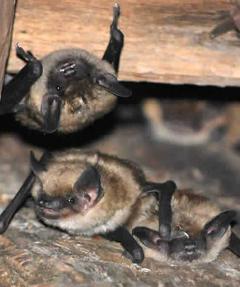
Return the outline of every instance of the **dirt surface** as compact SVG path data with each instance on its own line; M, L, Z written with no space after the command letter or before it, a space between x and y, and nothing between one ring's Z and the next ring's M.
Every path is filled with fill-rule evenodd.
M18 212L6 233L0 236L0 287L17 286L150 286L168 287L183 286L190 287L240 286L240 259L233 255L228 251L224 251L216 261L209 264L181 266L161 264L151 260L145 260L141 266L133 264L122 255L122 250L119 245L97 237L95 238L74 237L47 227L36 220L33 210L29 208L23 208ZM33 132L23 129L15 124L11 118L5 117L0 126L0 203L1 211L20 186L28 172L29 150L47 146L52 149L58 149L70 146L89 148L96 148L100 150L134 160L141 165L149 178L155 180L174 179L180 188L192 188L194 192L206 195L216 201L224 208L240 208L239 188L240 184L240 156L216 142L204 146L182 147L152 140L151 135L143 123L125 122L121 124L110 115L83 133L65 137L43 136Z

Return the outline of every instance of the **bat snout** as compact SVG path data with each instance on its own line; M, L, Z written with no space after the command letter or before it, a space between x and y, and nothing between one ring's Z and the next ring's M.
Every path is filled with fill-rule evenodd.
M38 216L42 218L55 219L64 217L70 213L70 209L68 207L67 203L63 198L59 197L51 197L45 194L44 194L40 196L39 197L36 202L36 212Z
M191 262L198 259L202 256L204 249L205 248L201 241L197 239L193 239L189 238L190 239L177 239L172 241L170 245L171 245L170 250L170 257L175 260L180 261Z

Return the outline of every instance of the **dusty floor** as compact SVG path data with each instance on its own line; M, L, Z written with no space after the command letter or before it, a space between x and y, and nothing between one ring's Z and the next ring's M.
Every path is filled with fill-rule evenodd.
M164 286L168 287L183 286L187 287L194 286L204 287L227 286L240 286L240 259L233 255L228 251L223 252L218 260L212 263L195 266L165 265L157 263L152 260L147 260L140 266L132 264L122 256L121 247L117 244L98 238L73 237L46 227L37 221L32 210L28 208L23 208L18 212L8 230L5 234L0 236L0 286L107 286ZM106 128L105 124L110 122L108 117L93 127L88 135L90 130L67 138L60 137L56 140L52 135L44 137L15 126L9 117L5 117L0 127L0 202L2 210L21 184L28 171L29 150L48 146L53 149L71 145L97 149L134 160L141 165L149 178L157 180L174 179L181 188L192 188L194 192L204 194L216 201L224 208L240 208L239 188L240 184L240 156L218 144L210 144L206 146L188 147L181 147L153 141L148 131L142 124L128 123L120 124L116 122Z

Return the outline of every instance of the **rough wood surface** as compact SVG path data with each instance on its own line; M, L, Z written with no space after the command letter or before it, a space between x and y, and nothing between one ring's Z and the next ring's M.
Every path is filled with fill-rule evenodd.
M15 0L4 0L0 2L0 96L2 87L3 79L4 74L7 60L11 41L12 28L13 24L15 5Z
M240 85L240 40L233 31L214 40L209 40L208 33L221 19L229 10L232 4L227 0L180 0L152 0L148 1L142 0L121 0L122 15L120 25L125 34L126 38L120 69L120 76L121 80L136 81L206 84L222 86L231 85ZM108 41L109 35L109 25L111 21L113 1L107 0L100 1L56 0L52 1L44 0L19 0L14 28L12 51L8 68L9 71L17 70L21 65L20 61L16 59L14 49L17 42L40 57L56 49L71 47L80 47L88 50L101 57Z

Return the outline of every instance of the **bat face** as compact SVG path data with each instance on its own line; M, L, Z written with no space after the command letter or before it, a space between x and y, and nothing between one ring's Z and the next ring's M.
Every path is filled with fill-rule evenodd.
M68 133L81 129L111 110L115 106L116 100L116 96L128 97L131 93L117 81L116 75L111 65L104 61L99 59L86 51L79 49L71 49L67 50L62 50L51 53L42 60L43 72L41 76L32 87L28 96L24 102L24 108L18 111L17 118L24 124L36 129L41 129L47 133L51 133L57 130L61 132Z
M30 51L26 51L21 47L16 45L16 55L26 63L24 67L20 70L12 80L7 83L3 90L0 106L0 114L16 112L16 118L25 125L44 132L45 133L52 133L58 131L65 133L69 133L80 130L108 112L113 109L116 102L116 97L127 97L131 95L131 92L118 82L116 75L118 71L121 53L124 43L124 35L118 27L118 20L120 16L120 7L117 3L113 5L113 18L110 27L110 38L106 49L101 60L84 50L80 49L69 49L56 51L48 55L40 61Z
M47 168L39 166L39 164L32 156L31 163L32 169L37 178L32 190L32 195L34 199L36 213L39 218L48 225L57 227L71 233L88 235L104 233L108 230L112 230L124 223L130 215L132 207L141 191L139 186L132 176L126 178L131 170L128 166L123 163L116 158L94 153L90 153L77 152L76 154L70 152L61 154L51 159ZM124 176L126 179L123 183Z
M103 190L101 186L100 176L96 168L92 166L89 166L83 171L78 179L74 182L72 186L66 187L65 185L64 190L61 190L61 195L49 195L45 192L42 189L38 194L36 202L36 211L38 215L42 218L51 220L51 219L55 220L59 219L59 220L79 214L84 216L90 209L96 205L103 195ZM63 188L64 182L58 182L59 186L55 185L54 189L55 187L58 191ZM66 177L69 174L65 173Z

